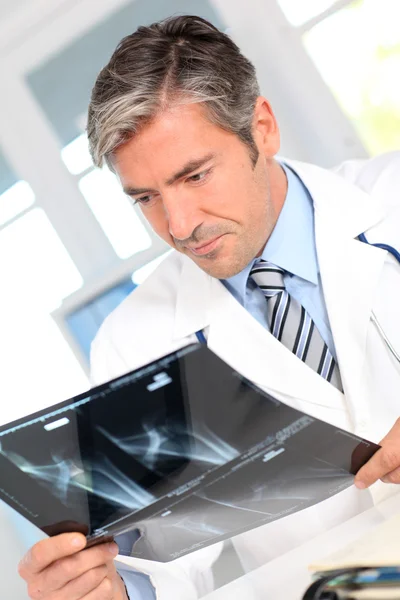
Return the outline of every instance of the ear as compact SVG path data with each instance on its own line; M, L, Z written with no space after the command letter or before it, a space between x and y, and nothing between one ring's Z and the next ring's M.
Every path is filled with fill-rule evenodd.
M260 152L267 158L271 158L276 155L280 147L280 134L278 125L274 114L270 104L264 97L260 96L257 99L254 111L253 124L253 136Z

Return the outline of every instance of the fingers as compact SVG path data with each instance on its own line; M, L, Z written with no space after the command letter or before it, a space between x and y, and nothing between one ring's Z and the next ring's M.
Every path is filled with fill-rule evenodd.
M43 540L33 546L30 550L24 557L19 564L18 571L22 578L26 580L32 576L39 573L58 560L74 554L78 552L84 548L86 544L86 538L81 534L72 533L67 533Z
M382 477L381 480L385 483L400 484L400 467L398 467L390 473Z
M368 487L381 478L384 482L400 483L400 477L398 471L400 467L400 419L397 419L396 423L380 443L381 447L374 455L357 473L354 483L360 490Z
M114 543L110 544L103 544L90 548L71 556L58 560L47 568L34 576L30 580L29 586L31 598L40 599L43 595L41 590L45 590L47 594L68 587L68 583L77 580L78 590L82 581L86 582L85 575L98 568L103 566L107 567L118 554L118 546ZM87 575L87 578L90 584L92 575ZM97 580L93 583L100 584Z
M113 560L118 553L118 546L114 543L107 543L85 549L86 539L83 535L76 534L64 534L41 541L30 550L19 565L20 575L27 581L29 598L33 600L88 600L92 598L98 600L113 600L118 586L118 577Z
M63 589L63 595L57 596L57 600L127 600L126 594L120 591L120 578L113 563L106 566L106 576L101 579L96 585L94 576L89 583L90 588L76 587L75 589L72 587L74 582L65 587L65 595ZM69 590L67 586L71 586ZM98 574L101 577L100 571Z
M384 481L395 483L400 483L400 439L395 442L388 439L386 442L382 442L382 448L360 469L355 478L355 485L360 489L365 489L380 479Z
M109 573L107 565L102 565L86 572L76 579L73 580L63 587L55 592L57 600L81 600L83 597L86 600L88 594L97 589L106 577L107 578ZM46 587L39 587L34 583L28 585L28 595L31 600L53 599L54 595Z
M114 600L115 594L115 586L112 580L107 577L101 582L99 586L88 594L85 598L85 600Z

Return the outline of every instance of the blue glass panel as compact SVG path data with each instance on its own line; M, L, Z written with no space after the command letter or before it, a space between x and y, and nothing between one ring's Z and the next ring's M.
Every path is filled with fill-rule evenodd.
M89 362L91 344L100 326L108 314L114 310L137 286L130 279L103 293L91 301L69 315L66 319L67 324L72 334L78 343Z

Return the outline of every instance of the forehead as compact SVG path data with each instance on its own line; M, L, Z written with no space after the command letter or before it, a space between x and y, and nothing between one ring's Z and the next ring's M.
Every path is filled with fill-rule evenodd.
M221 153L228 145L238 141L235 135L214 124L207 118L207 114L200 103L195 104L177 105L166 110L159 114L142 128L135 136L117 148L112 157L113 166L121 180L129 182L130 177L150 176L158 173L164 177L168 177L187 162L200 156L212 153L216 155Z

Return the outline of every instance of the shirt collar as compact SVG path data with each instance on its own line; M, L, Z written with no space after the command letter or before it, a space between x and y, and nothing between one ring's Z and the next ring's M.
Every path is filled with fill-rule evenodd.
M282 209L275 227L262 253L262 258L282 268L290 273L317 285L318 281L318 264L315 244L314 227L314 212L312 199L306 187L295 173L287 165L283 165L288 181L288 192Z
M310 193L296 174L286 165L281 163L287 177L288 187L286 198L277 222L261 256L262 259L271 262L292 274L317 285L319 271L315 244L314 229L314 214L313 203ZM258 259L253 259L241 272L223 282L239 301L244 304L248 277L253 266Z

